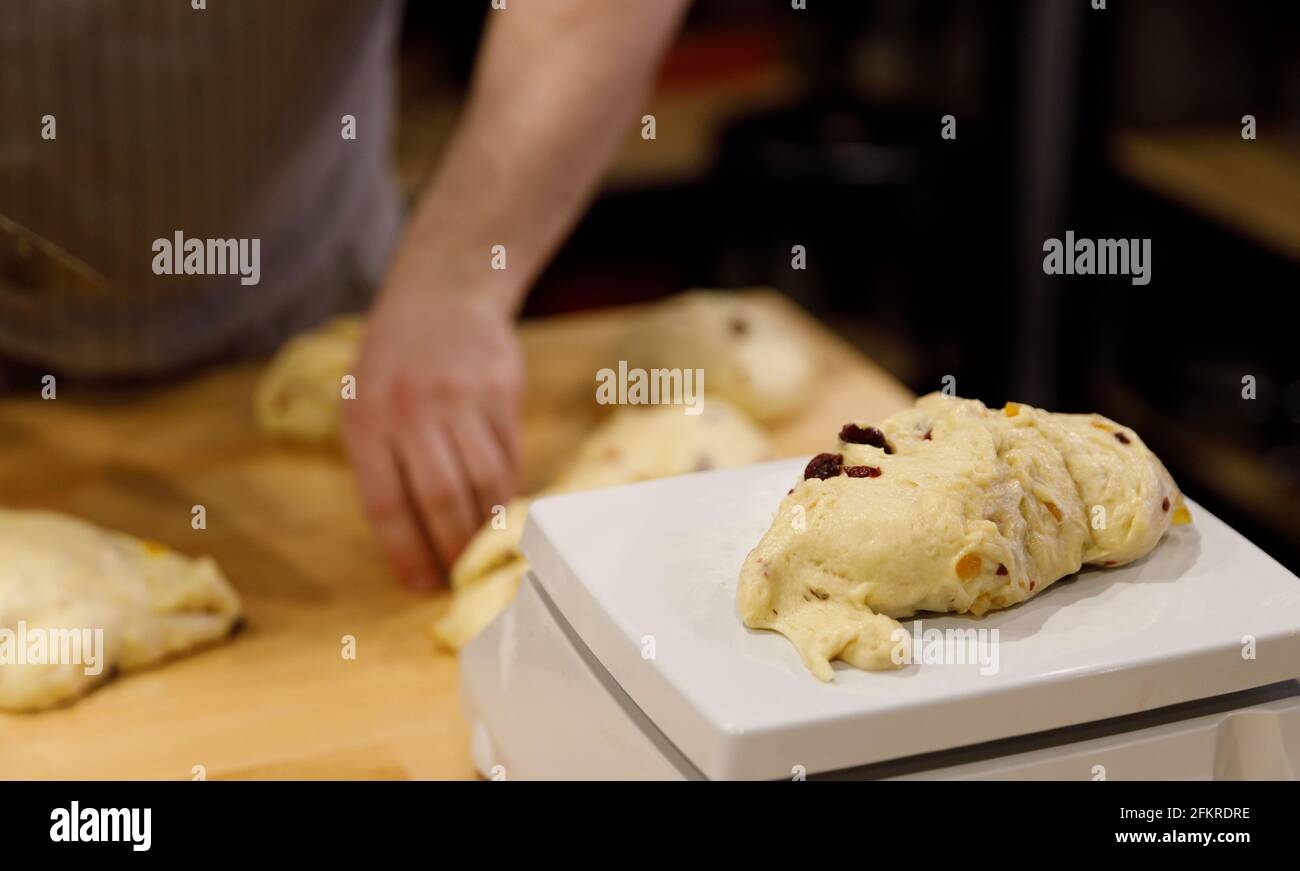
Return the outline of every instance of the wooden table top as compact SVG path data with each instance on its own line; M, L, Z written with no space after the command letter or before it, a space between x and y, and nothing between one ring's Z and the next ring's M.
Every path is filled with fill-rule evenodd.
M17 397L0 400L0 505L66 511L98 524L160 541L186 554L213 554L244 600L248 624L230 643L112 681L71 706L32 715L0 715L0 778L195 778L197 765L208 779L289 778L467 778L475 776L458 702L456 658L434 647L426 627L446 606L447 593L426 597L400 590L371 539L357 501L349 469L339 452L267 443L254 428L249 399L261 366L244 364L167 386L114 391L61 389L56 401ZM529 489L534 488L604 411L594 402L595 370L615 363L612 346L639 309L622 308L528 322L521 329L530 371L524 419ZM820 379L806 412L771 432L777 456L809 454L824 448L848 417L877 419L912 403L907 390L780 295L765 293L756 298L810 337L819 357ZM190 529L191 507L206 505L207 529ZM356 638L356 660L340 656L344 635Z

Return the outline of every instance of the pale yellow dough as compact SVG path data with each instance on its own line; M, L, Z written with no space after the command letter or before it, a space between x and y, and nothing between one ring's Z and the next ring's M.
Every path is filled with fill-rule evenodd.
M733 467L755 462L766 454L769 445L763 433L740 412L718 397L709 397L700 415L687 415L680 406L621 407L585 439L549 486L537 496L600 488L709 469ZM518 547L530 499L512 500L498 524L487 523L470 542L452 569L453 600L447 612L433 627L434 638L447 647L459 650L509 604L528 565Z
M242 614L238 596L209 557L189 559L157 544L101 529L83 521L53 512L0 510L0 631L0 669L0 709L15 711L37 710L76 698L117 670L128 670L148 666L227 636ZM88 662L34 662L16 651L20 622L30 637L32 631L103 629L103 644L97 674L86 674Z
M703 369L705 393L726 399L758 422L770 422L790 415L802 407L809 397L815 369L814 359L804 340L782 321L739 293L693 289L653 307L627 336L620 353L632 368Z
M844 467L878 468L879 476L812 478L800 481L781 503L777 517L742 566L737 595L739 613L747 627L779 631L796 646L806 666L821 680L832 679L831 660L839 659L864 670L893 668L897 619L928 611L980 614L1021 603L1086 564L1112 566L1138 559L1152 550L1178 514L1185 514L1178 489L1163 465L1134 432L1100 415L1051 413L1015 403L993 411L977 401L932 394L878 425L893 452L869 445L838 443L829 453L842 455Z
M340 436L343 387L343 378L352 372L359 350L365 323L363 316L341 316L319 329L291 339L273 358L255 389L254 408L258 427L268 435L300 442L335 442Z
M654 306L623 339L618 353L633 367L652 368L703 369L705 393L723 398L757 421L772 421L794 413L808 400L814 372L813 356L802 338L791 332L789 326L737 292L693 290ZM274 357L255 389L254 410L259 429L270 436L303 443L334 443L341 436L342 378L352 373L365 328L365 316L349 315L336 318L324 326L290 340Z
M462 586L455 589L447 611L433 626L434 637L448 649L458 650L470 641L511 603L528 568L526 561L521 558L515 558L472 578Z
M618 409L580 444L575 454L540 495L587 490L709 469L748 464L767 453L766 437L743 413L715 393L706 397L701 415L687 415L683 406L631 406ZM768 413L789 409L800 400L811 367L798 344L780 337L772 319L744 300L726 295L687 296L685 310L680 299L664 305L665 317L645 333L652 347L667 345L672 358L676 347L701 348L720 330L729 334L733 318L742 318L752 333L743 353L726 357L724 366L710 357L690 365L707 365L716 385L729 383L750 408L761 407ZM269 435L305 443L336 442L340 435L342 378L351 373L364 330L364 317L346 315L315 331L293 339L274 357L256 388L254 405L258 426ZM509 604L527 567L518 546L530 499L518 498L506 505L504 514L489 522L473 537L451 571L453 597L448 611L432 626L433 637L448 648L459 649ZM772 386L771 395L740 384L751 374ZM735 360L749 360L750 369L733 365Z

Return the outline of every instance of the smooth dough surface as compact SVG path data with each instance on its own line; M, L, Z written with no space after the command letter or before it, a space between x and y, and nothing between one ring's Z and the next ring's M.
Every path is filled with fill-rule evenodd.
M705 392L725 398L758 422L768 422L787 416L798 410L808 399L815 369L813 357L805 342L784 323L739 293L723 291L691 290L653 307L627 336L622 351L630 366L648 369L657 368L703 369Z
M718 397L708 397L701 415L686 415L680 406L620 407L579 445L573 457L563 466L554 481L536 496L595 489L705 470L745 465L761 459L769 449L766 437L746 416ZM486 524L471 540L452 569L453 600L447 612L433 627L434 637L444 645L457 650L476 635L510 603L527 566L518 546L530 500L522 497L507 504L503 522ZM489 583L492 589L484 591L478 588Z
M831 680L835 658L862 669L893 668L897 620L924 611L980 614L1021 603L1086 564L1113 566L1136 560L1152 550L1177 516L1186 516L1177 487L1163 465L1132 430L1096 414L1056 414L1014 403L993 411L980 402L932 394L877 426L889 448L841 441L827 455L843 458L837 475L802 479L782 502L774 522L742 566L737 595L738 610L747 627L779 631L796 646L806 666L820 679Z
M242 614L239 598L210 557L186 558L161 545L97 527L75 518L51 512L0 509L0 627L11 646L7 651L0 639L0 709L20 711L44 708L76 698L117 670L128 670L150 665L227 636ZM99 674L87 675L83 663L20 663L15 649L20 622L28 631L103 629Z
M273 358L255 389L254 408L258 427L268 435L301 442L330 442L338 439L341 431L342 378L351 372L359 351L365 323L363 316L342 316L331 321L323 327L291 339Z

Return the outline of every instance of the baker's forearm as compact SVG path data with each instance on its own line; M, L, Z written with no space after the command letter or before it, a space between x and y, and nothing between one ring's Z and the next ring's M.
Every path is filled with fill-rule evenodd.
M470 291L486 293L513 309L587 204L598 181L642 109L660 59L689 0L534 0L492 12L467 108L434 180L412 216L400 259L418 259ZM508 267L501 272L488 269L491 247L505 245Z

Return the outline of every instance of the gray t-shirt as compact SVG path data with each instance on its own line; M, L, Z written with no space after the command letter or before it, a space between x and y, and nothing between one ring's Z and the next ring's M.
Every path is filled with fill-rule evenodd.
M287 335L363 303L357 290L378 284L400 226L400 204L391 167L395 56L402 0L209 0L205 10L194 10L189 0L4 0L0 17L0 212L85 260L111 282L112 294L71 293L65 287L23 292L0 282L0 355L94 376L148 374L228 355L266 351ZM155 275L155 239L173 239L178 229L186 239L260 239L260 283L248 287L238 274ZM356 139L343 138L344 115L355 116ZM56 139L42 139L45 116L53 116Z

